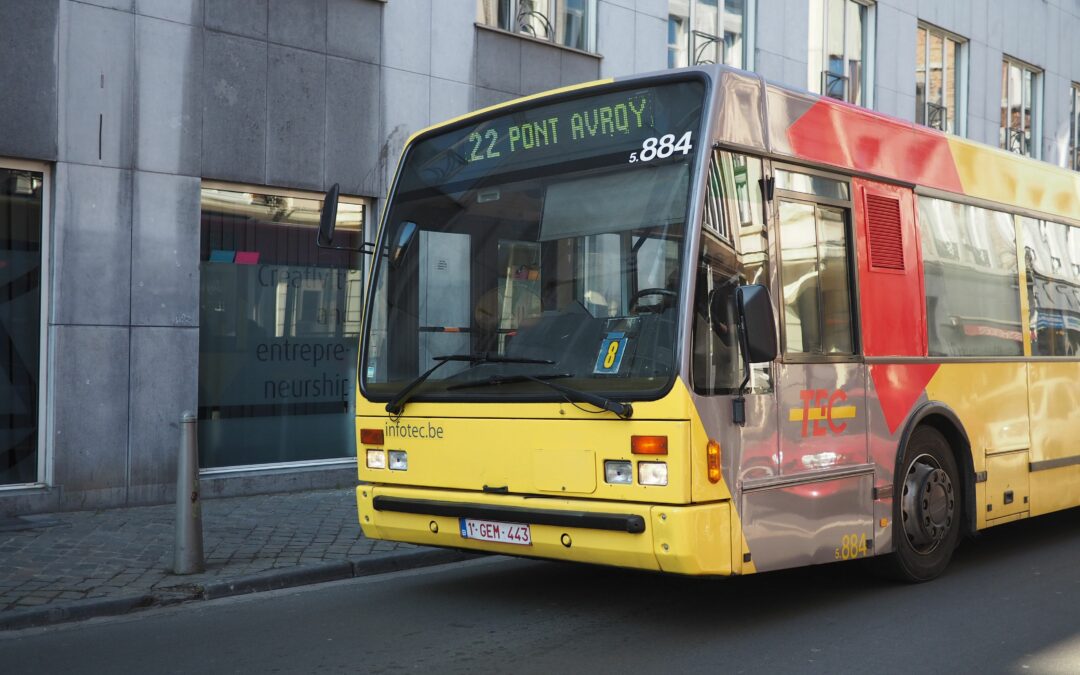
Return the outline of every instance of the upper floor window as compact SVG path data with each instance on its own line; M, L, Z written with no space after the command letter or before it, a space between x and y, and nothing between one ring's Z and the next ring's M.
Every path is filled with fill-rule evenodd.
M740 68L747 68L747 36L752 34L749 28L751 0L670 0L669 5L668 42L668 67L721 63Z
M1069 147L1068 166L1075 171L1080 171L1080 84L1073 83L1070 89L1070 97L1071 103Z
M875 9L875 4L861 0L811 0L809 16L809 47L808 86L810 90L823 95L868 107L872 107L872 63Z
M1034 67L1007 57L1003 61L1002 70L1000 147L1015 153L1040 159L1041 153L1039 140L1041 129L1042 71Z
M964 135L966 115L966 41L932 26L920 24L917 31L916 58L916 122L931 127L950 133Z
M585 51L595 51L596 0L478 0L479 21L484 24L548 41L564 46Z

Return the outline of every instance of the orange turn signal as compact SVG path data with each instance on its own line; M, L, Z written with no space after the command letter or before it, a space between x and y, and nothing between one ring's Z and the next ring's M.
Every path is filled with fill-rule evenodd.
M668 455L667 436L631 436L631 450L633 454L646 455Z
M360 429L361 445L384 445L384 431L381 429Z
M719 443L711 439L707 445L707 472L708 478L711 483L718 483L721 479L721 449Z

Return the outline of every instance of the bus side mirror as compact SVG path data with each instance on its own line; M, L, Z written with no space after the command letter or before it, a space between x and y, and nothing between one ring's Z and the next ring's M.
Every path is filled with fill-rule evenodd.
M736 299L739 316L740 338L744 360L747 364L773 361L777 357L778 350L776 332L772 303L768 290L765 286L756 284L739 287L736 291Z
M321 212L316 244L319 248L335 248L332 243L336 223L339 197L339 184L335 183L328 191L325 196Z
M407 254L418 230L418 226L415 222L409 221L402 221L399 225L391 245L389 257L390 266L396 269L401 265Z
M743 360L744 378L740 386L738 395L732 402L733 423L741 426L746 424L746 411L744 393L751 378L751 363L770 362L776 358L778 351L775 322L771 300L767 288L762 285L747 285L736 288L736 301L740 349Z

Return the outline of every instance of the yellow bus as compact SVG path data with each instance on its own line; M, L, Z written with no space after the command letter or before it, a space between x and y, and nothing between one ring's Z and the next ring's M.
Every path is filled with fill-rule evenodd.
M356 410L359 520L367 537L426 545L698 575L734 575L875 556L904 579L928 580L943 572L960 537L984 528L1080 504L1080 181L1076 174L836 101L766 82L752 73L712 66L582 84L512 101L428 128L409 139L392 186L376 243L363 320Z

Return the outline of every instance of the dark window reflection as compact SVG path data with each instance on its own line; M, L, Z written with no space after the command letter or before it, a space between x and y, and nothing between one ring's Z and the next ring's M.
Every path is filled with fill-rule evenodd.
M356 361L362 290L361 255L315 247L320 200L206 188L202 189L199 400L201 468L333 459L355 455L353 420ZM354 247L362 233L365 214L363 205L343 202L339 206L334 245Z
M1080 352L1080 228L1020 216L1023 229L1033 355L1052 356L1074 356Z
M919 213L922 238L930 356L1018 356L1023 354L1018 270L1013 219L1009 214L936 199L919 198Z
M39 370L41 238L43 174L36 172L0 169L0 366L0 484L34 483L38 477L38 380Z

